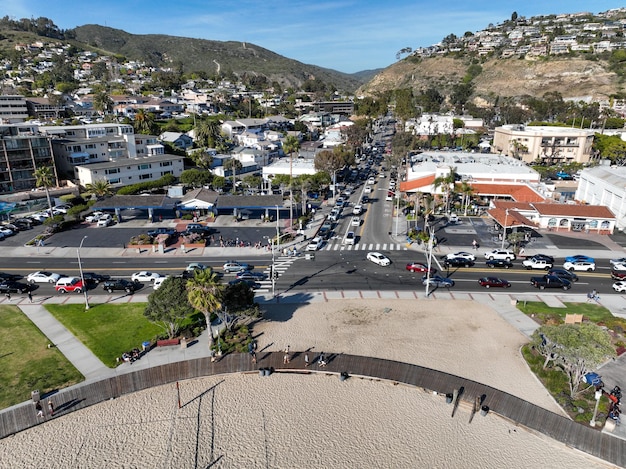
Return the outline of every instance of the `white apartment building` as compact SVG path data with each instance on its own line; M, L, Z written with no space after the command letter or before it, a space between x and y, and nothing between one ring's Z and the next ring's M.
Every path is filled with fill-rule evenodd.
M26 100L23 96L17 95L0 95L0 124L7 124L24 122L29 117L28 113Z
M565 127L539 126L509 125L504 125L495 129L492 151L498 153L515 157L527 163L532 163L537 160L548 160L554 163L560 162L567 163L588 163L591 159L594 130L580 129Z
M184 169L184 157L176 155L164 154L155 156L136 158L124 158L112 161L76 166L74 169L76 178L81 186L85 186L99 180L106 179L114 187L120 187L131 184L157 180L166 174L170 174L179 178Z
M626 179L626 167L602 166L592 168L583 170L578 181L578 187L575 194L575 200L590 205L599 205L604 206L611 210L615 216L616 222L616 228L623 231L626 227L626 189L624 182Z

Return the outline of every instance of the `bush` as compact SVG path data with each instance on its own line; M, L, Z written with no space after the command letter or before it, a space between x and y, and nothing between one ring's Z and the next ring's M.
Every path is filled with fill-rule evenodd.
M190 213L185 213L187 214L182 215L181 219L184 220L193 220L194 216Z
M169 174L163 176L159 179L155 181L148 181L140 183L130 185L123 187L117 191L117 195L134 195L146 191L151 191L155 189L159 189L172 184L175 182L175 177Z

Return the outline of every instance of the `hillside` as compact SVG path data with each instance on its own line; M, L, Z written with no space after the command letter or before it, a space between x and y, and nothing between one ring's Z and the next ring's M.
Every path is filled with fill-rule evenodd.
M95 25L83 25L72 30L76 41L87 46L135 60L144 62L155 67L170 67L181 63L185 72L204 71L210 74L232 72L237 75L247 74L263 74L271 81L278 81L281 85L298 87L307 80L314 79L333 85L340 90L352 92L365 81L356 76L292 60L253 44L242 42L228 42L186 38L166 35L134 35L121 30Z
M587 60L583 58L569 57L531 60L512 58L489 59L482 63L482 72L473 80L475 97L489 100L497 97L513 97L527 95L541 97L545 92L557 91L565 98L591 96L605 99L609 96L624 90L624 85L616 74L608 70L608 64L601 60ZM411 88L417 92L433 87L448 93L453 85L459 83L466 73L469 63L467 58L438 57L417 59L409 57L390 66L377 75L367 84L360 88L359 92L369 96L383 91L401 88Z

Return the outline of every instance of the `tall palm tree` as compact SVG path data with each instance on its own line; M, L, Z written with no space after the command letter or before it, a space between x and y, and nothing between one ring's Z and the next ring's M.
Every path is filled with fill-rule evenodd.
M463 181L460 185L459 187L459 191L463 194L463 204L465 208L464 211L464 216L467 216L467 210L471 196L472 195L474 191L473 187L469 184L467 182Z
M113 110L113 106L114 104L108 93L103 90L96 93L93 98L93 108L98 111L106 115Z
M85 186L87 190L91 195L95 195L99 199L112 194L113 190L110 183L107 179L101 178L102 179L97 179L90 183Z
M208 334L208 345L210 349L213 345L213 335L211 329L211 314L222 307L222 298L224 286L220 281L218 274L212 271L212 269L196 270L193 277L187 281L186 286L189 303L197 310L204 314L207 326Z
M196 140L201 146L210 147L216 147L221 135L221 129L219 121L212 119L200 119L195 126Z
M36 180L36 187L44 187L47 199L49 209L50 217L54 216L53 215L52 203L49 191L49 188L55 186L55 175L51 167L45 166L36 169L33 173Z
M288 135L283 143L283 151L289 155L290 159L290 225L293 225L293 153L298 151L300 147L299 139L292 135Z
M237 171L242 169L243 167L242 162L235 158L230 158L230 159L224 162L224 169L228 170L228 169L232 170L233 180L233 192L236 192L236 175Z

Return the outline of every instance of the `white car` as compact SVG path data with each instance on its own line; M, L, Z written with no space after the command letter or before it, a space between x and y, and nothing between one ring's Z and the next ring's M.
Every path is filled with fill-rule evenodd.
M491 260L503 260L512 261L516 259L516 254L512 251L495 249L484 254L486 259Z
M626 292L626 281L618 281L613 284L612 287L616 292Z
M11 229L0 227L0 234L6 237L7 236L12 236L14 233Z
M131 280L136 283L147 282L151 283L162 276L157 273L146 271L141 271L133 274L132 273Z
M356 215L361 215L363 210L362 205L360 204L358 204L353 207L353 214Z
M580 261L574 262L566 262L563 264L563 268L570 271L589 271L587 272L595 271L596 267L594 262Z
M375 178L371 177L370 177L367 182L368 185L374 185L376 182Z
M320 237L315 237L310 241L306 247L305 251L316 251L321 248L321 247L323 243L323 239Z
M626 257L621 257L623 258L618 258L612 259L609 261L612 265L616 265L618 264L622 265L626 265ZM626 268L624 269L625 271L626 269Z
M390 259L381 253L379 252L369 252L366 257L367 259L368 260L372 262L381 266L389 266L391 263Z
M457 258L461 258L466 259L470 261L475 261L476 259L475 255L471 253L467 252L458 252L456 253L450 253L446 255L447 260L448 259Z
M72 208L69 204L62 204L53 207L53 213L56 211L62 213L62 214L66 214L69 209Z
M28 275L26 278L26 281L31 284L38 283L46 283L55 284L61 278L61 274L45 271L38 271Z
M616 271L626 271L626 262L622 263L612 263L612 269Z
M361 221L360 217L352 217L351 222L351 226L356 226L356 227L360 226L361 222Z
M85 217L85 221L89 223L93 223L98 221L104 214L103 212L97 211Z
M109 226L113 224L113 219L110 214L104 214L98 219L97 223L97 227L105 227Z
M153 289L156 290L157 290L166 279L170 277L169 275L161 277L155 279L153 283Z
M366 186L364 190L364 194L369 194L373 191L372 190L371 186Z

